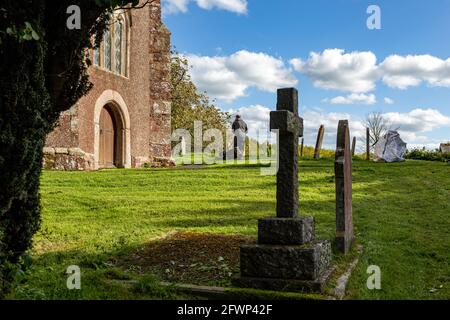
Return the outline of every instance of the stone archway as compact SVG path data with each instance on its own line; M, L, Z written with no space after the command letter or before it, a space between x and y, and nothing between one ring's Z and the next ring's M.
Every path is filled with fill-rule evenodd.
M124 100L118 92L111 90L105 90L98 99L95 105L94 120L95 133L94 141L95 170L106 167L112 167L131 168L131 148L130 125L130 118L127 106ZM105 143L114 143L108 147L113 149L106 151L113 159L106 159L107 163L105 163L105 150L100 148L105 148ZM105 129L106 124L108 132L106 137L103 131Z

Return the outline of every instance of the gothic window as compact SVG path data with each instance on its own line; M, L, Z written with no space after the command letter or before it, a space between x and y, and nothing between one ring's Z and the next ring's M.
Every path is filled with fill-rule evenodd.
M122 58L123 60L122 53L122 30L123 32L122 24L121 20L119 16L114 25L114 41L115 63L115 72L118 74L122 74Z
M104 49L104 60L103 58L104 64L104 68L107 70L111 70L111 33L109 27L104 33L103 45Z
M93 52L93 62L95 66L100 66L100 48L98 47L94 47ZM95 38L97 36L94 36L94 40Z
M128 76L128 48L129 34L126 14L122 13L118 14L114 14L110 20L110 24L105 32L104 30L103 40L99 48L93 48L93 64L100 68L114 73L119 75Z

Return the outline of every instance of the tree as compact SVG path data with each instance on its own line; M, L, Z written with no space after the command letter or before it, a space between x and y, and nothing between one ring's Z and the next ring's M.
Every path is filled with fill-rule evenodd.
M364 123L367 129L369 128L370 147L373 148L378 142L386 133L390 125L381 112L374 112L368 115L367 115L366 119Z
M172 99L172 129L187 129L193 137L194 133L194 121L203 121L203 130L212 129L218 129L225 133L231 116L229 113L223 112L211 102L206 92L202 93L198 91L189 74L189 63L186 58L175 51L172 52L171 71Z
M87 49L93 46L91 39L96 35L97 45L109 21L109 13L118 8L127 9L139 8L157 0L143 2L122 0L3 0L0 7L0 190L0 298L7 292L14 277L14 271L23 255L32 243L32 238L40 224L39 184L45 138L52 131L61 112L67 110L89 91L92 86L88 79L87 70L90 62L87 56ZM69 30L66 24L68 16L66 12L70 5L77 5L81 10L81 29Z

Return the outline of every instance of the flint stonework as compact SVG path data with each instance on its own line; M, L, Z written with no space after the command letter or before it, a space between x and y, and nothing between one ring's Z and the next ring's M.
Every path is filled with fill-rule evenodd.
M352 160L350 146L350 140L349 125L347 120L340 120L338 128L335 166L336 194L336 242L338 250L344 253L348 253L351 248L354 237L352 213Z

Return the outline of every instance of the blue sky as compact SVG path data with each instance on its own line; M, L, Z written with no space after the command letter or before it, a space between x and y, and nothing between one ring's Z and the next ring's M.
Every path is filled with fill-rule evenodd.
M390 0L386 1L342 0L162 0L164 7L164 21L172 32L172 42L180 52L186 55L193 66L191 73L194 81L201 90L206 90L223 110L240 112L254 129L266 126L269 112L276 104L276 87L295 86L300 90L300 112L305 119L307 143L313 144L318 127L324 123L327 129L325 145L333 148L338 119L348 118L351 122L353 134L360 137L363 133L362 119L371 111L382 111L395 129L399 128L404 140L411 146L426 146L431 148L450 140L450 59L450 1L446 0ZM378 5L381 10L381 30L368 30L366 23L370 15L366 11L369 5Z

